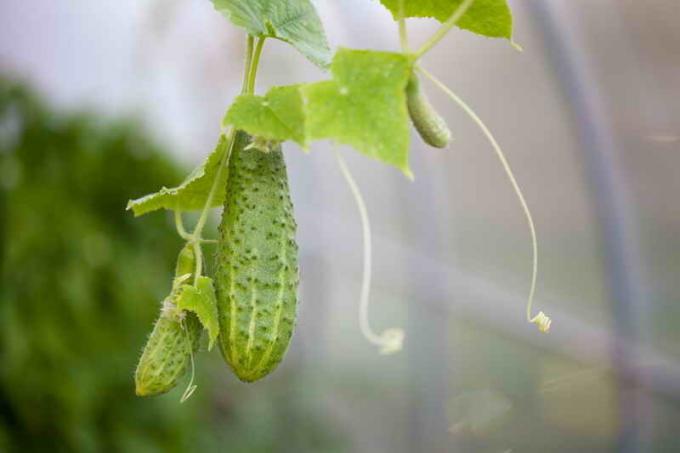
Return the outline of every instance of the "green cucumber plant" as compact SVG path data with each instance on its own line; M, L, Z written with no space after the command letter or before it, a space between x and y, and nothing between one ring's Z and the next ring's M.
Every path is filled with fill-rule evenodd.
M215 149L178 187L168 188L129 202L127 207L137 216L161 209L174 211L178 234L187 242L180 255L171 294L162 302L161 313L138 365L136 376L137 392L140 396L162 393L172 388L191 363L192 379L181 400L186 400L195 389L193 382L194 356L202 328L209 333L209 350L217 342L226 362L240 379L249 383L270 374L283 359L294 331L299 279L295 222L281 143L292 140L306 151L315 140L329 139L401 170L408 179L413 177L409 164L409 119L427 145L444 149L452 137L444 119L431 107L420 86L419 75L425 77L455 102L479 127L497 155L520 202L530 230L533 258L532 274L526 314L527 320L546 333L552 321L542 312L532 316L532 303L536 286L538 247L532 216L502 149L486 125L464 101L420 64L422 58L456 26L483 36L507 39L513 46L511 10L505 0L380 0L397 22L401 52L340 48L332 55L320 19L310 0L211 0L216 10L246 32L246 52L241 93L227 110ZM314 64L330 71L330 78L317 82L273 87L263 94L255 94L256 78L266 39L277 39L292 45ZM367 209L357 185L340 153L336 150L337 161L357 204L362 224L364 247L363 279L360 297L359 320L362 334L385 354L401 350L404 334L401 329L389 329L377 334L367 321L371 274L371 235ZM413 17L430 17L442 23L440 27L418 50L410 51L406 20ZM217 240L205 239L203 235L211 209L224 206ZM218 242L213 278L205 275L202 247L206 242ZM197 222L190 234L183 225L183 212L200 211Z

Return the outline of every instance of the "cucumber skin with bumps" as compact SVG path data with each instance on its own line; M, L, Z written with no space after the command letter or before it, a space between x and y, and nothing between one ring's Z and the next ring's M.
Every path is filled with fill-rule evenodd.
M292 336L296 318L297 290L299 279L297 255L298 249L295 240L296 225L289 190L286 169L280 144L267 153L254 149L244 149L250 140L247 134L238 131L230 159L224 211L219 231L216 271L216 285L220 330L219 342L223 357L242 381L253 382L272 372L285 355Z
M187 313L184 322L187 331L184 330L180 321L169 315L162 314L156 322L153 330L147 342L135 373L136 395L141 396L151 396L165 393L175 387L178 381L185 373L189 364L191 355L198 350L202 328L200 322L193 313Z
M450 143L451 137L451 133L445 121L436 111L420 88L420 83L415 72L411 77L406 89L408 112L414 126L425 143L436 148L444 148Z
M164 305L144 348L135 373L135 379L136 395L141 396L151 396L165 393L173 388L186 371L192 354L198 350L202 329L200 322L194 313L187 313L182 315L176 310L171 309L167 310ZM195 257L192 244L186 244L179 253L176 266L175 277L186 276L190 277L194 273ZM166 300L173 303L180 290L175 282L172 292ZM184 316L184 329L180 320L180 316Z

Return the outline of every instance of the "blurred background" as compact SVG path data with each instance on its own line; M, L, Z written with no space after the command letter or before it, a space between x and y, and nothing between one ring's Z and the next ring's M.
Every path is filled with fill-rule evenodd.
M407 331L404 351L383 357L360 336L357 318L361 271L361 229L356 208L327 144L316 144L309 156L287 144L286 155L298 222L302 277L298 327L286 359L274 374L255 384L241 384L228 370L217 352L199 355L197 393L185 404L178 403L184 384L166 396L144 400L135 397L132 375L141 348L170 285L174 258L181 244L169 214L158 212L136 220L123 210L127 200L176 183L213 148L225 109L239 90L244 38L204 0L121 0L116 2L3 0L0 8L0 451L17 451L444 452L680 451L680 203L680 3L676 0L513 0L519 53L506 43L455 30L423 62L475 108L503 145L534 214L541 248L537 307L554 317L552 332L545 336L524 321L524 305L530 277L530 245L525 219L491 148L468 118L429 85L430 96L454 130L455 141L446 151L428 149L414 136L411 160L416 179L409 183L399 172L345 149L370 211L374 236L374 281L370 319L377 330L398 325ZM332 45L397 50L396 24L376 0L316 0ZM257 88L319 79L325 76L284 43L268 41ZM412 43L422 42L438 26L431 20L410 21Z

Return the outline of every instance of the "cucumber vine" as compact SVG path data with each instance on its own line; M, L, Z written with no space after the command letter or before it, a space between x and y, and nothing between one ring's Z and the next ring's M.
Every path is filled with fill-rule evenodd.
M329 139L401 170L408 179L413 177L409 164L409 120L427 144L443 149L450 141L450 131L420 90L418 74L431 81L472 119L492 146L520 202L530 230L533 258L532 275L527 307L527 320L546 333L552 321L542 312L532 316L532 306L536 285L538 249L534 224L527 203L498 142L476 113L447 86L420 65L420 60L446 37L454 26L491 38L504 38L518 48L512 39L512 15L506 0L439 0L425 3L415 0L379 0L392 14L397 24L401 53L341 48L331 53L320 20L310 0L211 0L216 10L246 32L246 48L241 93L226 111L215 150L177 187L167 188L127 203L136 216L162 209L174 211L177 233L187 243L180 254L171 293L161 304L159 318L141 357L135 377L137 394L143 396L168 392L191 365L191 380L180 401L185 401L194 391L194 357L203 329L209 336L208 350L216 343L235 375L248 383L270 374L283 359L294 331L299 279L295 222L281 143L292 140L306 151L315 140ZM256 78L266 39L277 39L292 45L312 63L330 71L330 78L317 82L273 87L260 96L254 92ZM404 334L401 329L388 329L379 334L371 329L368 313L371 273L371 233L367 209L356 183L339 150L335 149L338 165L357 204L362 226L364 248L359 323L362 334L385 354L401 350ZM415 51L410 51L406 19L413 17L430 17L442 23L438 30ZM217 240L202 237L212 209L224 206ZM218 243L214 276L205 276L202 244ZM200 211L191 233L184 227L183 212Z

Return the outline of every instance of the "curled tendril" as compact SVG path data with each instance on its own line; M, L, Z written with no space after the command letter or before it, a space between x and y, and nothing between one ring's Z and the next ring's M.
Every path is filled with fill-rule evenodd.
M403 340L405 335L403 330L398 328L392 328L390 329L385 329L380 336L380 353L384 355L392 354L398 352L402 349L403 345Z
M342 173L353 195L358 208L361 219L364 243L363 268L363 272L359 314L360 329L365 338L370 342L379 347L381 354L391 354L401 350L405 333L402 329L394 328L387 329L380 334L376 334L371 328L368 318L368 308L370 291L371 275L371 259L372 253L370 224L365 204L361 195L360 191L340 153L336 151L336 156Z
M539 311L537 315L530 319L529 322L536 324L538 328L541 332L546 333L549 331L552 321L550 317L546 315L543 311Z

